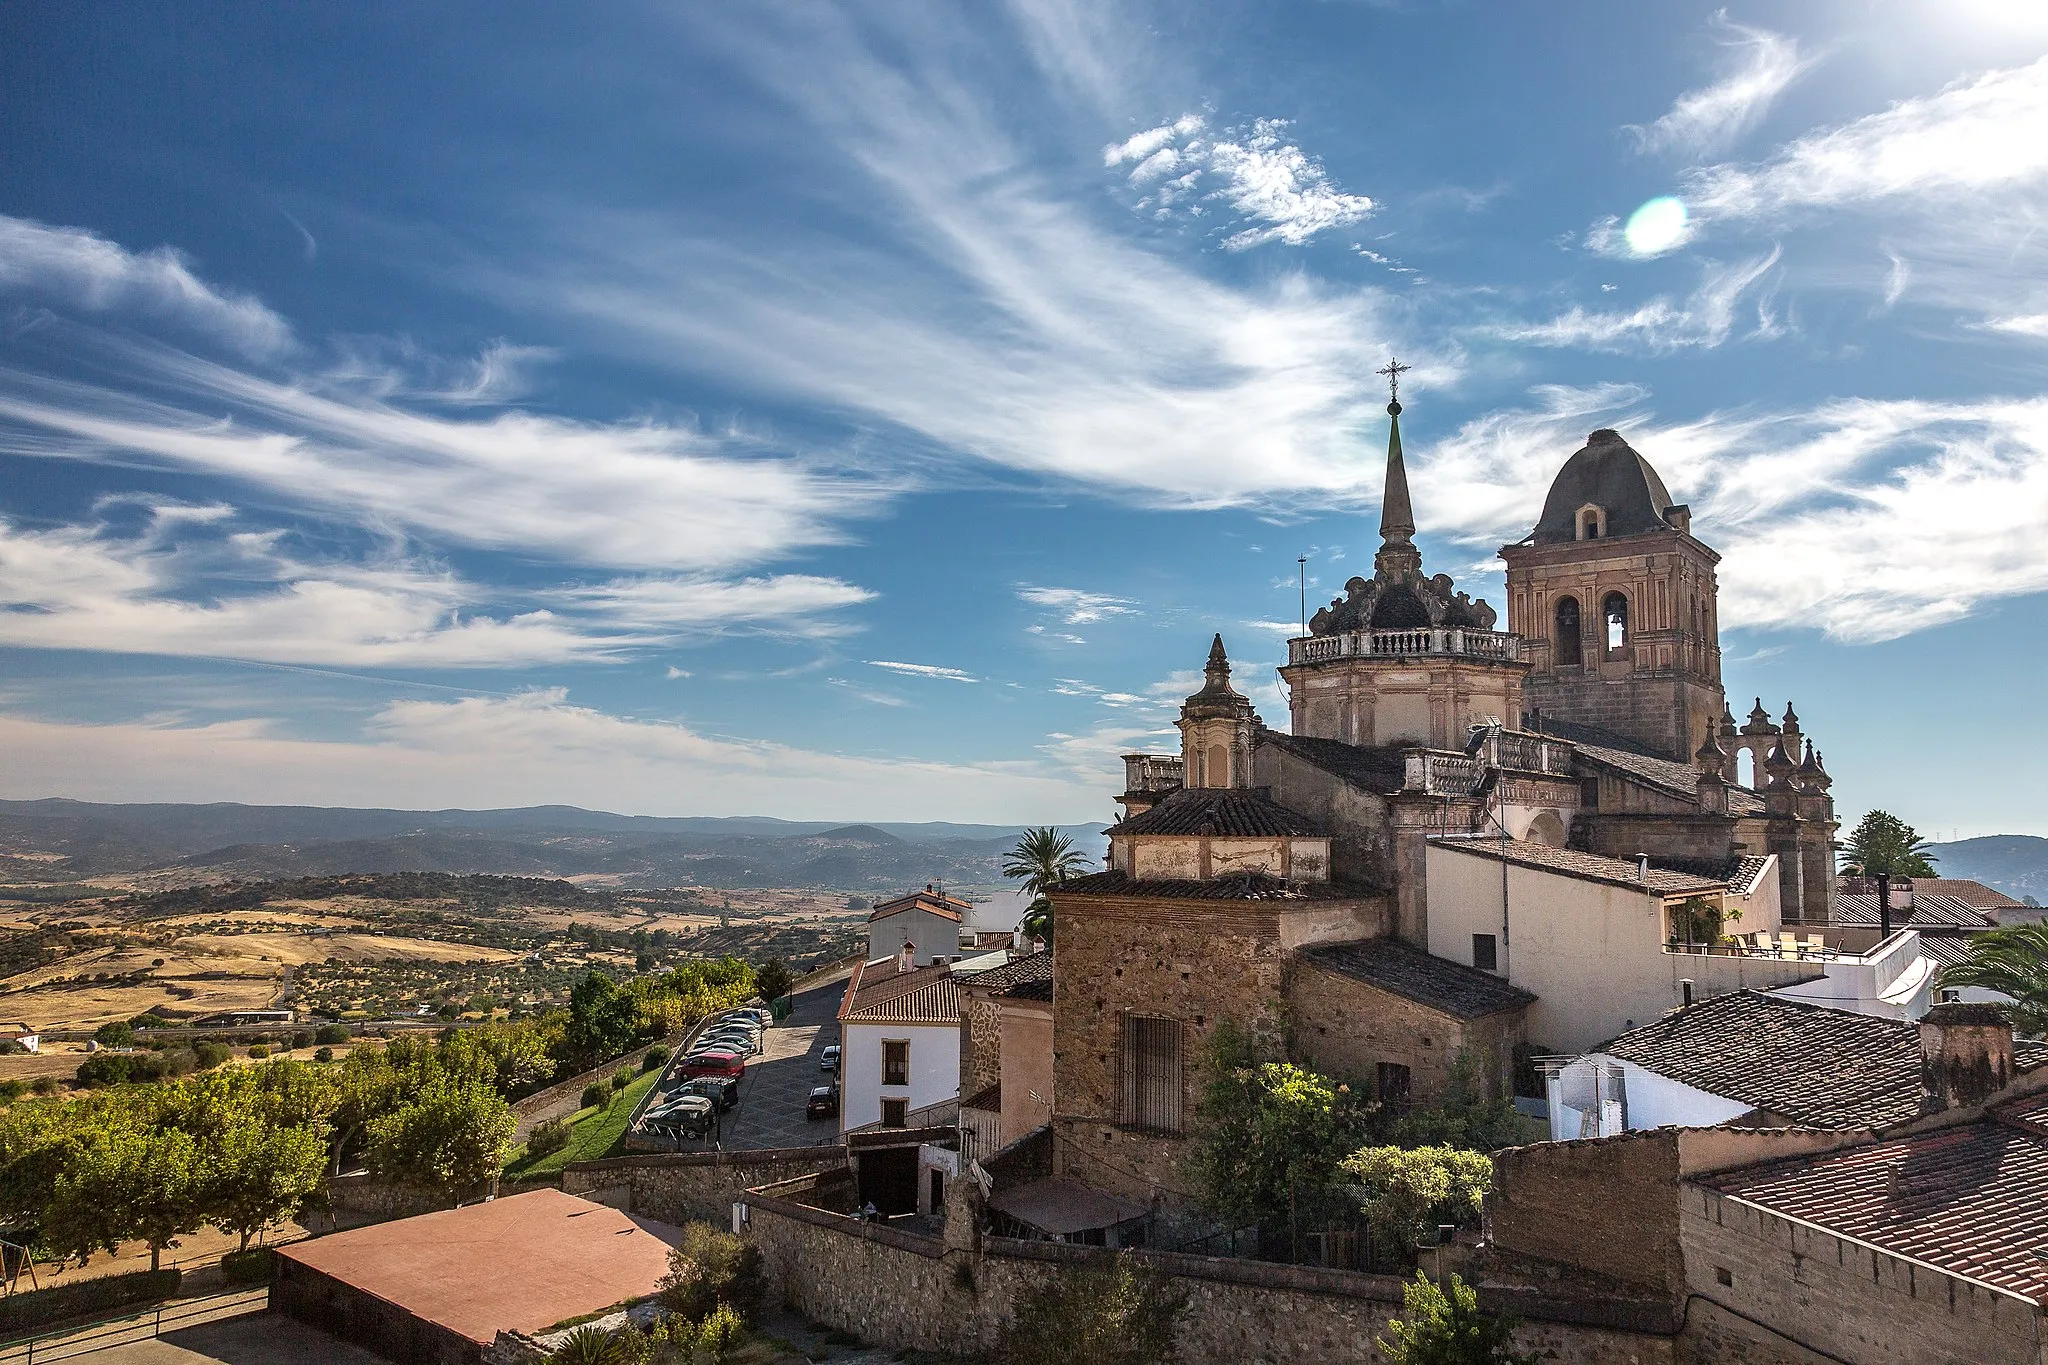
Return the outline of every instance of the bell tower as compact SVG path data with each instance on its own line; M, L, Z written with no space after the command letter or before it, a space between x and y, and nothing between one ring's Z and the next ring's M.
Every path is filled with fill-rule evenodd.
M1692 764L1725 712L1718 630L1716 552L1691 535L1689 507L1673 502L1656 471L1613 430L1602 429L1565 463L1551 486L1540 520L1528 538L1500 550L1507 567L1509 629L1523 639L1523 657L1532 667L1523 689L1526 706L1543 717L1600 727L1677 762Z

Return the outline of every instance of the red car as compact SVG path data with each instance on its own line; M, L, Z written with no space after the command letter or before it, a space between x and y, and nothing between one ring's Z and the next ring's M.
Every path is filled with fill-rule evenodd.
M744 1059L731 1052L714 1051L700 1054L685 1060L681 1068L681 1075L686 1079L702 1076L718 1076L738 1078L744 1075L745 1065Z

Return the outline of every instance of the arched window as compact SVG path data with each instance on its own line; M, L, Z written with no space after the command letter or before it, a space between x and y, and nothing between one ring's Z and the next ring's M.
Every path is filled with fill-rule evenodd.
M1565 596L1558 599L1555 607L1553 641L1555 662L1560 665L1578 665L1582 663L1582 640L1579 602L1573 597Z
M1602 538L1604 531L1604 512L1598 505L1588 504L1578 510L1578 539L1585 540Z
M1627 648L1629 627L1629 608L1627 598L1619 592L1608 593L1603 602L1602 613L1606 630L1606 648L1611 654Z

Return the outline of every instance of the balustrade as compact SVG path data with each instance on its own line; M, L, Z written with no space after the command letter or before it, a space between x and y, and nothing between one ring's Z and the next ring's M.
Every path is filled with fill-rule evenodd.
M1290 640L1290 663L1296 665L1321 663L1348 657L1458 656L1513 661L1520 660L1521 637L1512 633L1462 628L1421 628L1404 630L1362 630Z

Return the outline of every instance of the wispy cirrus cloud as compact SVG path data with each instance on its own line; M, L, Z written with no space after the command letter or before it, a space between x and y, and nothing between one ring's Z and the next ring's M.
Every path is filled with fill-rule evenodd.
M1940 195L1977 195L2039 185L2048 178L2048 56L2026 67L1986 72L1954 83L1934 95L1899 101L1883 111L1795 139L1759 164L1724 163L1701 168L1686 177L1687 199L1697 212L1718 219L1767 219L1811 209L1869 205L1898 200L1927 202Z
M1210 136L1203 116L1191 113L1104 148L1105 167L1130 166L1126 182L1143 193L1136 206L1159 219L1183 212L1201 216L1211 202L1227 205L1244 225L1221 239L1226 250L1239 251L1273 242L1301 246L1323 231L1359 222L1375 210L1371 198L1337 190L1322 163L1285 138L1289 120L1266 118Z
M1626 128L1639 150L1650 152L1676 151L1693 157L1722 151L1755 126L1785 89L1814 63L1812 58L1801 56L1797 41L1787 35L1730 22L1724 9L1713 16L1710 26L1723 53L1720 72L1712 84L1681 94L1669 111L1648 125L1631 125Z
M1547 347L1573 347L1592 350L1665 352L1694 347L1714 347L1724 343L1738 330L1744 298L1776 268L1782 253L1776 247L1765 255L1730 265L1706 262L1700 286L1682 302L1663 295L1630 310L1590 310L1579 304L1548 321L1536 323L1497 323L1480 330L1501 341ZM1767 299L1757 302L1752 335L1775 336L1783 325L1770 313Z
M1138 604L1131 599L1077 589L1025 585L1017 588L1017 595L1023 601L1048 610L1059 616L1062 623L1070 625L1092 624L1113 617L1138 615Z
M904 675L969 683L977 683L983 680L965 671L949 667L907 662L880 660L867 660L869 666L880 668Z
M137 253L85 229L46 225L32 220L0 215L0 292L45 295L73 308L99 314L137 315L198 331L249 355L270 356L290 348L293 342L291 327L281 317L254 298L212 286L197 277L186 255L166 245Z

